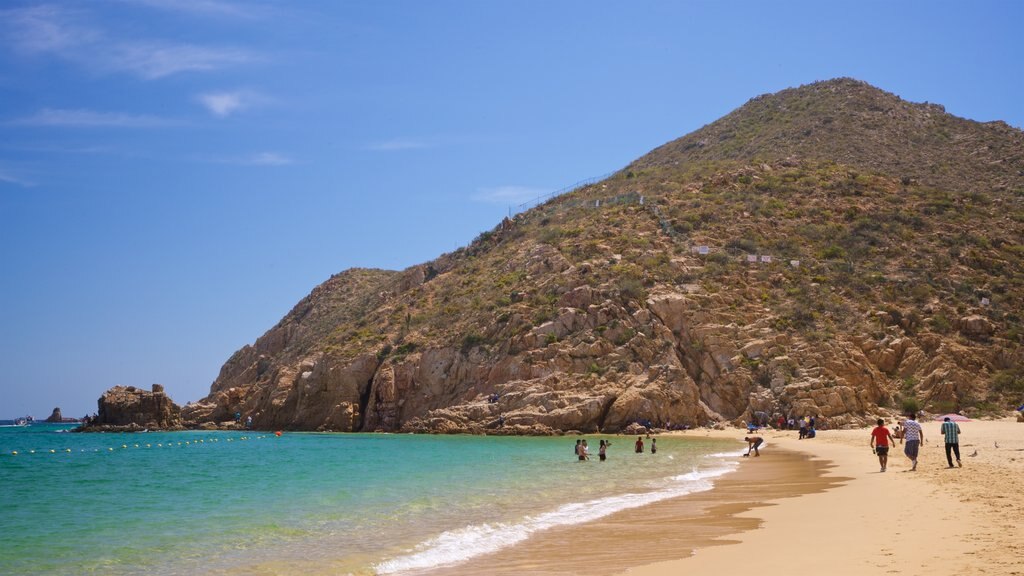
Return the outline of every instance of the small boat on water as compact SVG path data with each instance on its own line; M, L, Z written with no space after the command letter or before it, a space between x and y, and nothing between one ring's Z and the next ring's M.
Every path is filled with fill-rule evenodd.
M31 416L26 416L22 417L18 417L13 420L11 425L16 426L26 426L30 425L34 423L34 418Z

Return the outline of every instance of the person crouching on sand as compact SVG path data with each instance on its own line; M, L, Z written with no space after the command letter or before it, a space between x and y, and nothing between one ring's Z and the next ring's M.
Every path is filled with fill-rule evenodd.
M759 452L758 448L763 442L763 438L756 436L746 437L743 439L748 442L748 452L742 456L749 457L751 449L752 451L753 449L755 457L759 457Z
M885 427L882 418L876 421L877 426L871 431L871 438L869 443L871 446L874 454L878 456L880 467L880 472L886 472L889 446L895 444L895 440L889 430Z

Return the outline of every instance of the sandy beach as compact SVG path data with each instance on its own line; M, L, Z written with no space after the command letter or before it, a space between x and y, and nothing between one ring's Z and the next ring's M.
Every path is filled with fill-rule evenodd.
M836 576L886 574L921 575L958 572L998 575L1024 574L1024 541L1017 530L1024 522L1024 424L1011 419L960 423L963 468L947 469L939 422L924 420L925 443L915 472L899 444L892 450L886 473L880 473L877 458L869 448L869 429L821 431L814 440L798 440L796 431L760 431L766 442L760 458L743 458L739 470L718 480L713 490L615 514L591 523L553 530L493 555L431 574L495 574L659 576L736 574L749 571L822 570ZM682 435L735 438L740 449L745 430L691 430Z
M639 565L621 572L629 576L732 574L756 568L757 572L802 568L826 568L833 575L962 573L1004 575L1024 574L1024 542L1019 529L1024 523L1024 424L1008 418L996 421L975 421L960 423L963 468L947 468L939 422L924 420L925 442L917 470L912 472L899 444L892 452L887 472L880 473L876 457L869 450L869 429L824 431L812 440L797 440L795 432L761 432L768 444L761 458L745 460L736 476L741 476L777 457L777 451L789 451L830 462L826 476L844 478L824 491L765 501L770 504L738 513L739 518L756 519L757 528L728 535L733 544L698 548L691 557ZM736 431L714 431L711 435L736 435ZM760 488L751 483L752 492Z

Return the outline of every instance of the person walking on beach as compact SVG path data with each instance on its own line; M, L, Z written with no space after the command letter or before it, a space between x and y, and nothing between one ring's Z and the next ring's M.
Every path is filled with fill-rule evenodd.
M871 431L871 438L869 443L871 446L874 454L878 456L880 467L880 472L885 472L887 467L888 451L891 443L895 445L895 440L890 432L884 425L884 420L878 419L876 422L877 426Z
M925 442L922 428L919 423L915 421L915 415L911 412L907 417L903 424L906 443L905 441L904 453L912 462L912 466L911 471L916 471L920 446Z
M758 448L763 442L763 438L756 436L744 437L744 440L748 442L748 452L743 457L749 457L751 449L754 451L755 457L759 457L759 452Z
M606 455L607 447L610 446L610 442L606 442L606 441L602 439L599 444L599 461L606 461Z
M639 436L638 436L637 440L635 444L635 452L637 453L641 453L644 451L644 447L643 438Z
M957 466L962 468L962 464L960 459L959 442L958 438L961 431L956 423L951 421L951 417L945 417L941 427L941 431L944 436L945 444L945 453L948 464L948 468L954 468L951 455L951 451L955 453Z

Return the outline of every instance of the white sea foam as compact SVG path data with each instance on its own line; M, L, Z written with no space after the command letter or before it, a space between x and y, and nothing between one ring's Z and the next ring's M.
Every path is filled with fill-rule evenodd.
M422 543L407 554L377 564L374 568L378 574L395 574L461 563L472 558L514 545L527 539L534 533L555 527L582 523L595 520L623 510L634 508L665 500L711 489L714 479L735 470L737 463L731 460L708 470L698 470L665 479L649 492L620 494L584 502L565 504L552 511L533 516L528 516L517 522L474 525L448 531Z
M707 458L723 459L730 458L741 457L745 453L742 449L734 452L725 452L710 454L705 457Z

